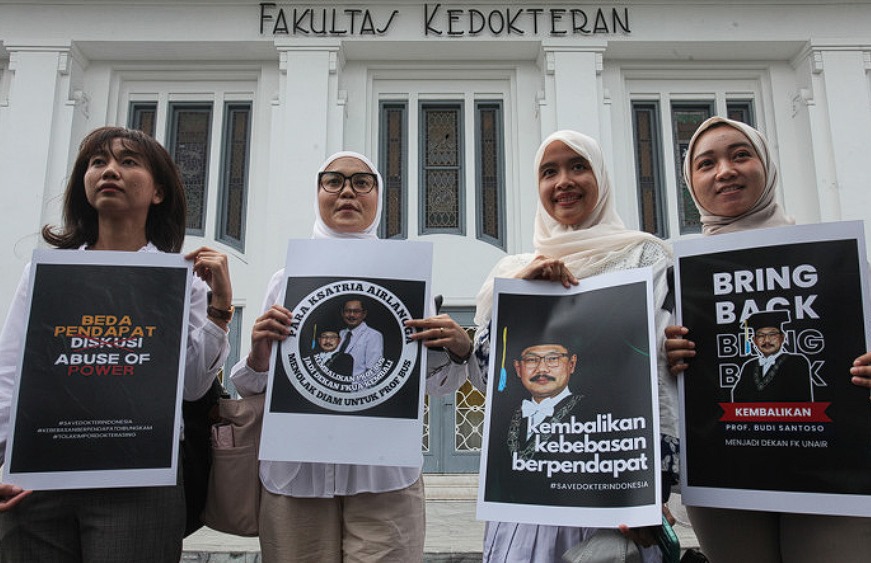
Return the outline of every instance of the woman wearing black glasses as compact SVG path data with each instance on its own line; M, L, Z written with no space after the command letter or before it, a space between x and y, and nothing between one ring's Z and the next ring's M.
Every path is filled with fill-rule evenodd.
M259 534L263 561L328 563L346 561L384 561L409 562L422 561L424 537L424 497L420 467L394 467L315 463L262 461L259 468L262 489ZM341 151L329 157L318 173L314 238L375 239L381 214L382 180L374 165L362 154ZM280 270L270 280L264 305L265 312L254 323L250 354L233 368L231 378L242 395L262 393L266 390L271 345L288 337L292 312L279 304L284 271ZM425 326L447 328L430 332L446 335L444 341L435 341L435 346L443 346L455 355L469 357L472 343L457 324L440 316L418 321ZM460 369L452 370L450 377L428 377L427 388L431 394L443 394L456 389L466 378L464 365L456 364Z

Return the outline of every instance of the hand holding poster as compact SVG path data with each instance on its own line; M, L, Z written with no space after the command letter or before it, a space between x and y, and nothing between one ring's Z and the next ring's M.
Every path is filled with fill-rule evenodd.
M274 349L268 390L260 459L373 465L420 466L425 366L419 343L407 337L413 329L404 326L404 321L423 317L429 298L432 257L432 245L405 241L291 240L288 247L284 304L293 314L289 337Z
M18 371L21 375L16 384L6 456L5 481L27 488L52 489L171 485L176 484L182 378L186 347L191 268L180 255L157 253L52 251L36 251L31 264L26 336Z
M494 311L478 509L478 519L542 524L605 527L650 525L660 523L659 427L656 376L656 354L650 269L635 269L583 279L578 287L568 290L553 283L499 279L495 280Z
M689 328L696 352L681 380L682 492L686 504L731 508L871 516L871 413L867 390L851 384L850 368L854 359L869 349L868 314L865 250L862 223L838 223L761 230L675 242L679 323Z

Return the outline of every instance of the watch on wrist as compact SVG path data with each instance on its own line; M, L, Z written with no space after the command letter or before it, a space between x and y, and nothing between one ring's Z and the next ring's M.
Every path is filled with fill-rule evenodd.
M207 311L208 316L227 322L230 322L233 316L234 311L235 307L231 305L227 310L217 308L209 304Z

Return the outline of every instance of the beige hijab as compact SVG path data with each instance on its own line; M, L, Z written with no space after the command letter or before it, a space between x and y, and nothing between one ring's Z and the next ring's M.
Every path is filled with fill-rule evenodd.
M684 178L701 216L703 235L709 235L794 224L794 220L790 217L786 216L775 199L777 179L777 169L770 155L767 139L757 130L744 123L715 115L701 124L691 139L683 165ZM766 184L759 198L749 210L740 216L730 217L714 215L700 205L693 186L691 170L692 158L696 143L701 134L717 126L730 126L742 132L750 141L760 158L765 170Z
M664 248L667 254L671 254L669 247L661 240L648 233L627 229L615 209L612 185L599 144L593 139L576 131L564 130L553 133L542 142L535 156L534 170L537 174L546 149L552 142L561 141L589 162L598 184L598 199L591 213L582 223L575 225L562 225L547 213L539 201L537 206L533 242L537 253L511 256L504 258L494 267L478 294L475 321L480 325L488 322L492 310L493 280L497 277L513 277L537 255L561 259L576 277L583 278L606 270L608 265L619 261L640 245L654 243Z

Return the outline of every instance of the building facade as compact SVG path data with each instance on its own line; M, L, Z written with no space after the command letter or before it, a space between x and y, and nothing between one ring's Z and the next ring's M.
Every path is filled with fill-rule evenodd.
M699 231L698 217L678 174L683 153L698 122L713 114L726 115L749 122L768 135L781 173L781 204L800 223L871 218L871 196L865 167L871 145L871 2L778 0L737 2L645 0L562 2L545 1L452 3L391 0L328 2L261 2L250 0L55 0L51 2L0 0L0 195L7 218L0 225L0 311L4 316L22 268L40 242L40 227L60 221L61 194L80 139L93 128L108 124L146 129L169 148L183 172L190 205L186 249L208 243L229 254L238 316L234 324L234 358L247 353L248 337L270 275L283 264L287 238L309 237L314 218L315 170L328 154L345 148L365 153L377 163L387 183L381 236L434 242L434 292L444 295L445 309L470 324L475 295L487 272L503 255L530 251L537 194L532 159L541 139L556 129L573 128L601 141L613 176L618 210L627 224L671 240ZM462 471L476 468L482 418L480 397L467 388L450 399L431 402L426 440L428 468L437 471Z

